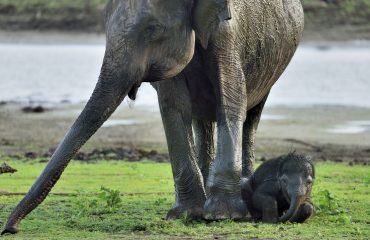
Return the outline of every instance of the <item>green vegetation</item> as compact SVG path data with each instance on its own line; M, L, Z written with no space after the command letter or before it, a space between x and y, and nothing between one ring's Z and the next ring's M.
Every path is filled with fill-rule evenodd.
M26 0L0 0L0 9L9 6L16 9L17 11L32 10L58 10L62 9L69 10L73 9L82 11L87 10L101 10L108 0ZM336 18L338 16L345 17L352 17L357 19L362 18L369 20L370 14L370 0L328 0L326 4L323 0L304 0L302 2L309 14L314 13L318 13L318 14L327 12L334 13ZM328 18L333 18L331 14ZM346 21L350 19L342 19Z
M0 28L4 30L20 30L25 29L50 30L85 31L102 32L104 28L102 18L102 11L105 5L108 0L11 0L0 0ZM370 0L302 0L305 9L306 17L306 29L310 29L315 31L326 30L335 26L350 26L352 34L355 32L361 33L360 36L368 37L367 33L369 28L370 16ZM339 34L345 35L348 29L343 29L344 32Z
M18 11L38 8L39 9L56 9L65 8L76 9L95 8L99 8L107 2L106 0L26 0L28 1L22 0L0 0L0 6L11 6L15 7Z
M370 234L369 224L370 208L370 167L364 166L348 166L343 164L317 163L317 178L314 186L313 201L317 208L316 216L304 224L280 224L276 225L256 223L246 220L239 222L228 221L207 223L189 221L184 218L176 221L167 221L163 219L174 200L170 165L147 162L136 163L99 161L93 164L74 162L69 166L54 189L53 193L71 193L65 196L52 195L23 221L20 227L21 231L16 237L11 236L5 239L112 239L116 238L143 239L162 239L166 237L189 237L197 239L210 239L215 237L232 239L251 238L298 239L367 239ZM0 175L0 189L10 192L26 192L31 184L44 166L42 163L7 160L10 165L16 168L20 171L12 175ZM21 198L20 196L0 196L0 224L2 225L10 212Z
M77 9L94 8L101 8L108 0L26 0L28 1L20 0L0 0L0 6L13 6L20 10L39 8L40 9L48 9L71 8ZM320 8L327 6L337 8L339 11L350 14L360 14L370 11L370 0L328 0L326 5L323 0L303 0L303 5L309 8L315 7Z
M103 20L102 14L106 1L104 0L21 0L0 0L0 28L3 30L52 30L83 31L87 32L91 31L95 32L99 32L103 31Z
M327 0L328 4L326 4L321 0L306 0L302 2L305 7L307 19L314 21L313 17L314 18L319 16L326 17L327 21L322 21L322 24L326 25L335 24L365 24L369 23L370 19L370 0Z

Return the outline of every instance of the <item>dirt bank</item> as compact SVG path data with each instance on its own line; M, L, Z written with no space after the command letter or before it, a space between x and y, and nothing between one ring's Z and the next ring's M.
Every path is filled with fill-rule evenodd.
M8 31L30 30L49 31L67 31L90 32L102 33L104 28L103 19L103 11L106 0L88 1L52 1L36 0L31 2L0 0L0 29ZM346 0L342 1L334 0L307 0L303 2L305 10L306 20L306 30L304 39L307 41L341 41L359 39L370 40L370 0L362 0L354 1Z
M370 110L365 108L326 106L316 106L312 107L274 107L266 108L264 113L271 118L263 118L261 122L257 137L256 155L259 160L264 160L294 151L310 155L316 161L322 161L345 162L349 164L359 164L370 165L370 126L365 132L351 133L338 133L327 131L334 127L349 121L370 119ZM99 130L75 157L76 160L85 161L93 161L101 159L139 161L145 159L161 162L169 161L163 127L159 113L137 108L132 109L122 106L112 117L112 121ZM47 161L83 106L79 105L67 105L58 107L42 113L24 113L21 105L5 104L0 107L0 160L5 160L9 157L19 159L28 159L40 161ZM121 121L125 124L113 124ZM276 120L273 116L279 116Z
M260 146L258 147L257 154L257 160L262 162L288 153L292 151L310 156L314 162L328 162L347 163L350 165L370 165L370 148L361 147L353 145L329 144L315 145L296 139L285 139L281 140L271 139L268 142L271 148L269 152L262 152L260 148L266 148L267 144L266 140L259 141ZM154 149L150 151L134 147L125 146L127 147L105 148L96 148L91 151L79 151L74 158L74 160L86 162L94 162L100 160L123 161L136 162L145 160L149 160L161 163L164 162L169 162L169 155L166 153L160 153ZM54 149L43 152L18 152L18 154L11 154L1 156L3 157L9 157L13 159L28 160L37 160L40 162L47 162L53 154Z
M103 28L103 13L105 2L104 0L98 1L83 1L50 1L38 0L26 2L24 1L14 1L0 0L0 28L4 30L18 31L21 30L48 30L71 31L96 32L101 32Z

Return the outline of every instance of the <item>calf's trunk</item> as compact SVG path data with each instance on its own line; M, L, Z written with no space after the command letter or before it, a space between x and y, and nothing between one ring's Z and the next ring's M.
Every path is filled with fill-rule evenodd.
M301 198L303 197L296 196L292 196L291 199L290 206L286 213L282 216L280 217L278 221L281 222L286 222L290 220L297 212L299 208L301 202Z

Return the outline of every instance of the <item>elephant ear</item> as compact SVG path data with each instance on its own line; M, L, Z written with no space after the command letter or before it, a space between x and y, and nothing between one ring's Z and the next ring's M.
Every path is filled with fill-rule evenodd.
M209 41L211 37L212 33L216 28L220 22L231 19L231 0L194 0L193 13L192 12L193 17L192 22L193 20L193 27L197 38L200 42L203 48L207 49Z

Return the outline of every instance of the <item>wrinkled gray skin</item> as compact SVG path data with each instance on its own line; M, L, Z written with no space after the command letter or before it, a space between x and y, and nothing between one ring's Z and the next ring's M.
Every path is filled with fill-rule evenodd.
M241 184L242 186L242 195L254 220L266 222L270 223L285 222L289 221L302 223L313 215L314 211L314 207L310 200L310 198L313 182L315 178L315 171L314 166L310 160L304 156L293 154L270 160L262 164L250 178L242 178Z
M30 212L41 203L59 178L72 157L109 117L127 95L134 100L138 88L142 82L152 82L157 91L172 165L176 191L176 205L168 214L168 218L177 218L182 213L186 212L191 216L197 217L203 214L206 219L240 219L247 213L240 194L240 180L242 173L247 176L251 174L255 134L263 106L271 88L289 63L299 43L303 29L303 12L300 0L193 0L110 0L107 6L106 27L107 42L105 55L98 83L88 103L59 146L46 167L29 192L12 213L7 223L5 232L15 232L17 224ZM213 144L214 122L217 122L217 150L214 157ZM214 159L210 171L208 165Z

